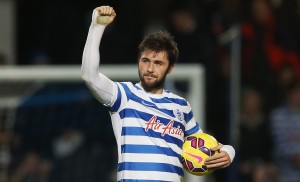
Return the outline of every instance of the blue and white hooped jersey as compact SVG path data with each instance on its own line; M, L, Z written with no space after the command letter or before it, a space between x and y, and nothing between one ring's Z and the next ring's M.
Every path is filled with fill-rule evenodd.
M181 151L185 136L195 133L200 131L200 127L195 120L189 103L184 99L166 90L161 94L153 94L145 92L141 86L137 84L133 84L129 82L114 82L117 86L116 97L114 101L109 107L115 136L117 141L118 149L118 181L121 182L173 182L179 182L184 174L181 162Z

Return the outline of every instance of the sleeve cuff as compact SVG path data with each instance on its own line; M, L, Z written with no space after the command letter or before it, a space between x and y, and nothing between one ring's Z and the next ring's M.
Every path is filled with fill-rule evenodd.
M223 146L220 150L220 151L224 151L224 152L228 153L229 157L230 157L231 161L232 162L235 156L235 150L232 146L228 145L223 145Z

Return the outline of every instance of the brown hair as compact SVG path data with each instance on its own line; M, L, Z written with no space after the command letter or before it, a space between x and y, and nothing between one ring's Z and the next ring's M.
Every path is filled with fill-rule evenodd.
M166 51L168 60L169 60L170 65L175 64L176 60L177 62L179 52L177 47L177 43L175 42L173 37L170 33L161 31L151 34L145 36L141 43L140 43L138 48L139 50L138 61L140 58L142 53L147 50L152 50L158 52L162 51Z

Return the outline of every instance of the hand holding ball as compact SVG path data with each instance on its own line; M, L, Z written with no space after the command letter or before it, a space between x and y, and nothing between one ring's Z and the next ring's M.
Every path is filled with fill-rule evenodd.
M195 175L201 176L209 174L214 171L212 169L208 169L204 163L207 158L212 156L219 152L210 150L211 148L215 147L219 144L215 138L205 133L197 133L186 137L186 140L183 145L182 152L182 160L183 168L188 172Z

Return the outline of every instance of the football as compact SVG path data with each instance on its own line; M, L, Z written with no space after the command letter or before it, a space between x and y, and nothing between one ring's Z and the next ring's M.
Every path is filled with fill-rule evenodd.
M210 147L211 149L219 144L217 140L212 136L208 134L204 133L198 133L186 137L186 139L183 145L182 152L182 164L184 169L188 172L194 175L200 176L204 176L213 172L213 170L209 169L208 170L204 163L205 159L219 152L210 151Z

